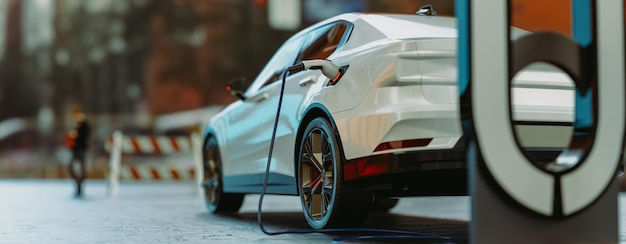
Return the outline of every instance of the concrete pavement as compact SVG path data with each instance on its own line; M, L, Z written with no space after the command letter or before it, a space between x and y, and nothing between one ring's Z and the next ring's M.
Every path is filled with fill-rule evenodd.
M197 195L190 182L122 182L117 197L109 198L106 193L106 182L101 180L88 180L85 189L86 195L82 198L73 198L73 184L68 180L0 180L0 243L154 243L158 242L219 243L328 243L349 234L290 234L270 236L262 233L256 223L258 195L247 196L240 213L231 215L214 215L207 212L201 197ZM363 227L392 229L445 235L468 236L469 197L416 197L402 199L390 213L372 213ZM271 231L309 229L302 215L298 198L290 196L266 196L263 209L263 220L267 229ZM377 239L372 242L447 243L465 243L465 241L420 240L414 239L409 240ZM626 244L626 231L621 227L620 240ZM626 209L623 199L626 195L621 194L620 209ZM626 222L625 214L621 214L621 224Z

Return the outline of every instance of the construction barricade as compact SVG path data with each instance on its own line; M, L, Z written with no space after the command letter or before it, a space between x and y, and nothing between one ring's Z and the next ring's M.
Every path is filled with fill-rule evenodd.
M115 196L118 192L119 183L121 179L140 180L192 180L194 192L201 194L202 190L200 186L202 179L202 147L201 138L198 133L193 133L189 136L134 135L124 136L121 131L116 131L106 144L105 149L110 152L108 183L108 192L109 196ZM122 165L122 154L165 157L168 155L180 155L184 162L170 163L159 162L153 163L124 162ZM187 160L184 160L185 156L187 156Z

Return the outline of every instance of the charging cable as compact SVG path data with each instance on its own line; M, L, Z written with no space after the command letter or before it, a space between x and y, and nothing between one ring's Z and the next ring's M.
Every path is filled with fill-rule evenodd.
M309 60L290 67L283 72L281 87L276 115L270 145L269 153L262 188L259 199L257 214L257 224L263 233L269 235L294 234L327 233L347 233L351 232L372 233L387 234L385 235L366 235L350 236L334 239L334 241L341 241L353 239L429 239L466 241L467 237L458 237L417 232L386 229L368 228L339 228L335 229L307 230L293 230L273 232L268 231L263 224L262 219L262 206L267 186L269 180L270 166L273 153L276 134L282 103L287 75L308 69L321 69L323 74L330 79L337 77L341 77L338 67L330 61L326 60Z

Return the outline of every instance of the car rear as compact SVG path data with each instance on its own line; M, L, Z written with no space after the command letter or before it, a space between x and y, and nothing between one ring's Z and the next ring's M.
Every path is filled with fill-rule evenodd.
M372 26L379 29L390 39L385 46L371 51L367 61L371 87L353 108L333 113L341 139L347 161L345 165L345 180L358 184L410 195L435 194L463 194L465 190L465 148L460 120L457 86L456 33L454 19L446 18L411 16L374 16L365 17ZM514 77L511 90L493 92L510 92L514 125L520 145L525 148L530 156L541 162L553 160L569 142L572 131L574 92L573 83L569 77L555 67L545 64L537 63L527 67ZM515 35L523 35L524 31L516 31ZM434 33L428 36L429 31Z

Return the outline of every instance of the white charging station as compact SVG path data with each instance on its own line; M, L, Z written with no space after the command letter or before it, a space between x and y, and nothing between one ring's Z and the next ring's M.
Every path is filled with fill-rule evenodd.
M572 0L573 38L565 37L555 33L534 33L516 40L510 39L510 0L485 1L475 0L456 0L459 35L459 91L464 134L468 136L469 191L472 196L470 238L472 243L618 243L618 183L617 172L624 143L625 106L624 17L622 0ZM516 139L511 113L510 81L517 71L533 62L546 62L561 68L574 80L576 88L576 102L573 140L585 141L584 146L574 148L573 143L567 151L576 151L576 165L564 171L552 171L538 167L523 152Z

